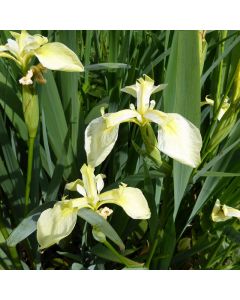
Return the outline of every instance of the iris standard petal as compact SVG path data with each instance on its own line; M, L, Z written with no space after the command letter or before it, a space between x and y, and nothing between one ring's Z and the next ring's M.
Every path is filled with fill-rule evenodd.
M149 219L151 215L151 213L146 199L143 194L141 190L137 188L128 187L124 186L120 186L118 189L114 189L110 191L101 194L99 198L99 206L105 204L110 203L115 204L121 206L124 210L131 218L136 219Z
M199 130L196 126L186 119L180 115L175 113L171 113L167 114L156 110L150 110L143 116L146 118L160 125L158 132L158 144L159 150L176 160L184 164L188 165L192 167L197 167L201 161L200 155L200 151L202 146L202 140L201 135Z
M86 193L83 182L81 179L78 179L73 182L71 182L65 185L65 189L72 191L76 191L83 196L86 196Z
M90 122L85 131L85 152L86 150L88 164L95 167L101 164L106 158L109 154L113 148L118 136L119 125L111 127L107 127L106 121L104 117L99 117ZM108 114L104 115L107 116Z
M43 249L51 246L70 234L75 226L77 219L77 213L80 208L84 207L88 207L88 202L83 197L78 199L70 200L64 200L59 202L55 204L53 208L50 208L42 212L38 220L37 225L37 239L41 249Z
M121 91L127 93L136 98L137 96L137 90L136 83L135 85L127 86L121 89Z
M95 180L98 193L100 193L104 186L104 182L103 180L106 176L103 174L97 174L99 175L95 176Z
M80 170L82 175L83 183L85 189L88 197L92 199L95 199L97 196L97 189L94 172L94 167L93 167L90 165L88 165L84 164L81 168Z
M58 42L53 42L55 43L48 43L44 45L38 49L35 50L35 54L39 60L40 62L45 68L53 70L57 70L71 72L82 72L84 71L84 67L75 53L63 44Z

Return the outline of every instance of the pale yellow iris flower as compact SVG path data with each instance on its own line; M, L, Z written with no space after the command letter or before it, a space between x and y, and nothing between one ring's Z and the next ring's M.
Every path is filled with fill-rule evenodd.
M88 208L93 210L100 214L105 220L113 211L107 207L99 208L108 204L115 204L121 206L130 217L134 219L149 219L151 214L146 200L142 192L137 188L128 187L124 184L120 185L119 188L102 193L101 192L104 186L103 178L106 177L102 174L94 176L94 168L88 165L84 164L81 169L82 178L67 184L65 188L71 191L76 191L83 197L68 200L64 199L56 203L53 208L50 208L42 212L37 223L37 239L41 249L43 249L51 246L70 234L75 226L77 219L77 213L82 208Z
M223 116L229 108L230 106L229 102L228 104L228 99L224 99L223 103L218 113L217 118L219 122ZM205 99L205 101L201 102L201 106L205 105L206 104L211 105L209 106L214 106L214 100L211 99L206 96Z
M167 113L154 109L155 105L155 101L150 99L151 94L155 93L164 89L168 85L164 84L155 86L153 80L144 74L144 77L137 80L136 84L124 88L121 90L137 98L137 107L131 104L129 109L125 109L115 113L110 113L104 114L90 122L85 131L85 149L87 154L88 164L95 167L102 163L109 154L114 146L118 136L119 124L125 122L133 122L141 126L143 126L151 122L158 124L158 149L170 157L182 163L193 167L197 167L201 161L200 156L200 152L202 145L202 139L199 129L193 124L179 114L175 113Z
M72 72L83 72L84 68L82 64L75 53L62 43L56 42L49 43L47 38L38 34L30 35L27 31L23 30L21 33L11 32L13 39L8 39L6 44L0 46L0 57L8 58L14 60L21 69L21 70L25 72L27 77L27 68L31 60L34 56L38 58L39 62L47 69ZM28 80L29 84L32 82ZM26 84L26 80L25 82L22 84Z
M221 205L219 199L217 199L213 208L213 210L211 216L212 220L215 222L220 222L225 221L233 217L240 219L240 210L230 207L224 204L225 205Z

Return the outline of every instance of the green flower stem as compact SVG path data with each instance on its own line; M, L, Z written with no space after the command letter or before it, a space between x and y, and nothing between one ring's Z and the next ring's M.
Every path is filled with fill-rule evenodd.
M11 258L11 260L13 264L16 269L22 269L22 267L18 253L16 247L8 247L8 251ZM6 228L2 219L2 217L0 213L0 231L5 240L9 237L9 234Z
M214 263L214 261L220 248L221 248L223 242L225 238L225 237L226 236L222 235L219 240L218 244L217 245L214 249L213 253L211 254L205 268L206 269L212 268L211 267Z
M127 267L130 268L135 267L139 267L143 265L139 263L138 263L127 258L118 253L118 252L106 239L103 243L119 260L119 261Z
M154 242L151 248L149 255L145 264L145 267L149 269L151 261L153 257L159 242L161 237L162 228L160 227L157 231L156 236L155 234Z
M35 138L31 137L29 138L28 151L28 159L27 174L27 178L25 192L25 216L28 212L30 201L30 192L31 184L32 172L33 156L34 144Z
M219 106L221 109L221 99L220 101L221 95L221 90L223 74L223 60L222 60L219 66L218 79L217 89L216 94L216 99L214 109L215 113L214 114L214 118L217 118L218 113L219 109ZM225 42L224 41L227 36L228 31L226 30L222 31L220 31L221 39L223 41L219 46L219 50L218 48L219 54L220 57L224 51L224 46Z
M151 156L156 163L160 166L162 165L161 157L160 152L157 147L158 143L151 125L149 124L144 125L146 126L140 126L140 130L143 141L146 148L146 152Z

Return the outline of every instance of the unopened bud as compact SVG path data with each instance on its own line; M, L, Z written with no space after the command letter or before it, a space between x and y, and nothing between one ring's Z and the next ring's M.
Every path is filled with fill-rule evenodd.
M22 101L24 117L27 128L28 129L29 137L34 138L36 135L38 127L39 119L39 108L38 97L33 87L28 85L23 85L22 94L23 98Z

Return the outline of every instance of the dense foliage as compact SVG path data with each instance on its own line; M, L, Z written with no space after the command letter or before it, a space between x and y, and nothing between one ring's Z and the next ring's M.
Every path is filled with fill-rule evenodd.
M19 69L13 61L0 57L0 265L0 269L121 269L125 267L157 269L238 269L240 262L239 244L240 239L238 218L228 218L223 222L213 222L211 215L216 200L236 209L240 208L240 154L239 150L240 140L239 102L240 92L240 36L238 31L48 31L28 31L32 34L40 33L52 41L64 43L77 54L85 69L83 73L69 73L47 70L42 73L47 82L36 86L39 99L40 122L34 144L32 177L29 201L26 212L25 191L28 160L28 133L22 110L22 87L19 83ZM69 193L64 190L66 184L81 177L80 169L86 161L84 146L84 134L86 126L94 119L101 116L101 107L111 113L127 108L135 101L131 96L120 91L124 87L134 84L144 73L154 79L155 85L166 83L167 87L153 96L157 109L169 113L179 113L200 128L203 141L200 165L194 169L178 162L161 153L162 163L158 163L149 152L141 137L140 127L132 123L121 123L117 141L112 151L103 163L96 167L96 174L106 174L105 187L106 191L116 187L123 182L129 186L139 188L147 199L151 212L151 218L147 220L132 219L119 207L109 205L115 212L107 219L125 247L114 240L114 232L107 243L109 247L93 238L91 225L94 218L83 211L72 233L58 243L43 251L39 250L36 235L36 223L40 213ZM0 30L0 44L4 45L10 36L10 32ZM152 126L157 137L157 126Z

